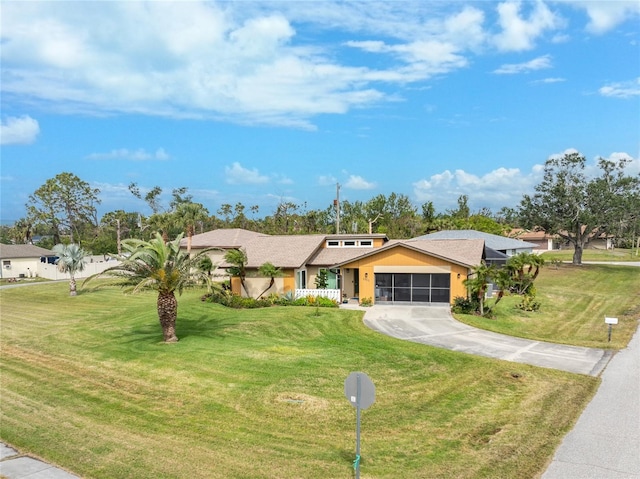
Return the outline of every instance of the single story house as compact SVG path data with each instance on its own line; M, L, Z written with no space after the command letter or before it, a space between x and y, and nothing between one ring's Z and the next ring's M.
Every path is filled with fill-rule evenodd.
M507 256L508 257L525 252L532 253L534 248L536 248L536 244L521 240L474 230L444 230L418 237L415 239L432 240L439 240L446 239L450 240L457 239L481 239L485 241L485 246L489 249ZM487 256L492 256L494 253L488 252Z
M231 278L231 289L236 294L257 297L269 286L271 279L258 275L259 267L268 262L280 269L281 273L275 280L275 285L265 293L290 293L299 296L318 295L328 296L338 300L361 300L366 297L373 303L452 303L457 296L467 297L463 281L471 274L473 268L487 259L484 239L460 239L426 240L418 238L410 240L390 240L383 234L305 235L269 235L238 230L217 230L192 237L192 254L205 248L218 248L210 255L221 270L233 266L224 262L224 252L230 249L243 249L247 256L247 278L245 282L248 291L243 291L239 278ZM328 277L327 290L316 289L316 280L321 270L325 270Z
M549 234L542 230L534 230L514 229L509 234L509 236L528 242L535 244L534 249L538 251L547 251L572 248L571 244L566 240L557 234ZM614 235L603 233L598 234L594 231L588 238L585 248L600 249L605 249L609 250L614 248Z
M53 251L31 244L0 244L0 261L2 266L0 270L0 278L26 278L38 276L39 269L41 264L53 264L57 258Z

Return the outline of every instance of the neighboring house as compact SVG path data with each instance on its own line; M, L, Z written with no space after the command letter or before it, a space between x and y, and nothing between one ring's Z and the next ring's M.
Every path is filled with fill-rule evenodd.
M449 240L458 239L483 239L487 248L496 252L501 253L509 257L524 252L531 253L537 245L532 243L502 236L474 230L446 230L428 234L414 239L434 240L449 239ZM494 253L488 252L487 256L491 257Z
M39 276L38 272L42 263L47 264L53 264L57 258L53 251L30 244L18 244L14 245L0 244L0 260L2 267L0 271L0 278L26 278Z
M475 267L487 258L484 239L424 240L419 239L390 241L382 234L326 235L297 235L275 236L239 230L217 230L192 237L192 252L206 248L219 248L220 252L213 252L212 259L222 269L230 267L223 261L224 251L230 249L243 249L247 255L247 287L250 296L256 297L269 285L270 279L258 276L258 268L267 262L282 270L270 292L281 294L289 292L297 296L312 295L326 295L335 299L356 299L369 298L374 303L452 303L456 296L467 297L464 281ZM327 290L317 290L314 282L322 269L327 270L329 282ZM238 278L230 278L233 293L244 295Z
M519 229L514 229L509 232L509 237L535 244L534 249L536 251L549 251L560 248L562 241L560 237L556 235L551 235L541 230L535 231L531 231L518 228Z
M573 246L566 240L557 234L552 235L547 233L543 230L534 230L514 229L509 234L509 236L528 242L535 244L534 250L539 251L548 251L569 248ZM614 249L614 236L603 233L596 235L596 231L590 235L584 248L603 249Z
M0 244L0 260L2 265L0 278L20 279L33 277L37 277L55 280L69 279L69 274L60 272L56 264L57 257L53 251L30 244L22 244L14 245ZM85 257L85 269L81 272L76 272L74 276L78 278L83 278L103 271L107 268L116 264L115 260L99 255Z

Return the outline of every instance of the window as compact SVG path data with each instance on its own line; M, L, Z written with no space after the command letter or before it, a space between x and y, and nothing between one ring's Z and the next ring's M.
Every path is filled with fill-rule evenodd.
M305 289L307 288L306 281L306 270L301 270L296 273L296 278L297 288L300 289Z
M373 245L373 244L372 240L360 240L360 246L365 247L372 247Z
M327 247L338 247L340 246L340 242L336 240L328 240L326 244L327 244Z
M354 240L345 240L343 243L344 246L347 247L355 247L356 245L356 241Z
M2 264L4 269L11 269L11 261L9 260L3 260Z

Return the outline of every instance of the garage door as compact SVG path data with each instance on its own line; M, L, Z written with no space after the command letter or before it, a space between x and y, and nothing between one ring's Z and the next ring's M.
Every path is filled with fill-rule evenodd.
M450 303L450 274L437 273L425 274L403 273L375 273L375 303Z

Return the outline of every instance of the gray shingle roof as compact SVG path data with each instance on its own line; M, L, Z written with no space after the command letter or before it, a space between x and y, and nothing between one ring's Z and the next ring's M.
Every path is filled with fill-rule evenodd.
M218 229L192 236L192 248L203 248L216 247L225 249L238 248L242 246L251 240L257 237L264 236L263 234L238 228L232 229ZM187 244L187 239L183 238L180 245L185 248Z
M23 258L39 258L42 256L54 256L55 254L53 251L30 244L22 244L14 245L0 244L0 258L4 259Z
M257 268L266 262L270 262L275 266L281 268L298 268L304 265L307 261L323 243L325 239L325 235L290 235L276 236L262 235L254 238L245 243L242 247L245 251L247 255L247 268ZM221 268L230 266L224 262L220 264Z
M535 244L501 236L474 230L445 230L421 236L413 239L416 240L429 240L452 239L483 239L487 247L499 251L526 249L530 249L537 246Z

